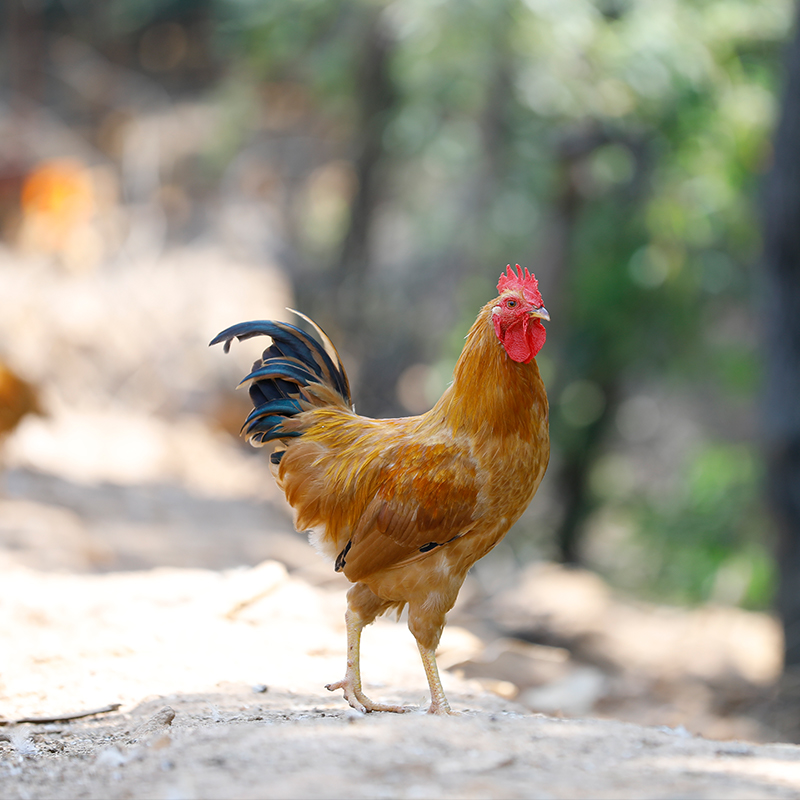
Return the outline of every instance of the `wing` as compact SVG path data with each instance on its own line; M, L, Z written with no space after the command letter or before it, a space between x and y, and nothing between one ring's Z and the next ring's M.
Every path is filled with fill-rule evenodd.
M382 569L403 564L452 541L469 532L475 523L478 500L478 486L476 470L468 454L451 445L440 444L413 443L388 454L391 466L385 468L381 477L380 488L363 513L351 536L337 557L336 568L354 582Z
M299 415L306 425L303 437L294 440L280 461L276 476L296 514L297 529L316 530L319 548L336 558L336 569L355 582L375 572L405 563L468 533L478 517L479 489L478 470L467 448L445 439L429 440L412 429L415 417L402 420L370 420L337 410L327 409Z

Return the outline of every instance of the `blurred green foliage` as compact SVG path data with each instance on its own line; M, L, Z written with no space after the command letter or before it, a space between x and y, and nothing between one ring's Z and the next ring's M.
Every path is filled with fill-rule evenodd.
M592 477L595 490L603 500L600 541L595 544L597 565L616 584L648 598L683 603L711 601L759 609L767 608L772 600L775 572L767 535L767 522L760 501L761 464L751 445L703 442L686 462L669 489L659 489L655 496L636 489L636 480L617 456L599 460Z
M318 137L334 169L292 177L307 188L291 206L297 217L288 234L299 262L321 276L336 263L354 223L353 189L364 139L372 134L377 151L371 176L381 187L367 212L372 258L364 280L372 298L389 291L409 310L405 335L412 350L431 363L445 347L452 365L476 308L491 292L487 279L512 260L534 268L553 319L540 363L548 379L554 452L550 478L562 499L564 527L586 532L577 555L629 589L679 601L722 600L760 608L769 603L772 581L771 546L761 498L762 468L753 418L760 377L758 350L759 222L756 211L758 185L769 161L782 47L792 24L791 0L218 0L213 3L218 51L230 66L225 89L232 108L216 159L231 158L262 115L290 122L298 108L308 111L295 135ZM383 39L390 95L370 117L368 44ZM439 360L424 382L427 394L437 395L450 372ZM384 307L371 321L374 330L394 318ZM429 287L454 287L437 306ZM530 529L554 530L533 515ZM354 165L355 175L341 173L342 163Z

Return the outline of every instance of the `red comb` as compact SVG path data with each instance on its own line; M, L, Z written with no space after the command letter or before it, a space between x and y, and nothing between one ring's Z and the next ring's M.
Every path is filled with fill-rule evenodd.
M538 282L534 275L525 268L524 275L519 264L516 265L517 273L513 271L510 265L507 266L507 271L501 275L497 287L498 292L502 293L508 290L520 290L527 301L536 307L543 306L543 300L538 288Z

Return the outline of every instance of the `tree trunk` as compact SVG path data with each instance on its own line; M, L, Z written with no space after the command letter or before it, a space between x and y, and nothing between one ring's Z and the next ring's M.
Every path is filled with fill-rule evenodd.
M764 200L764 264L766 275L765 343L767 372L764 412L769 497L777 526L779 578L777 606L785 630L785 668L800 668L800 146L800 30L788 48L782 111L775 136L773 165L766 182Z
M376 213L381 201L381 183L387 160L384 142L387 124L398 99L389 64L395 43L384 25L380 11L375 9L364 19L363 46L355 78L356 88L354 97L358 105L358 130L353 164L357 186L350 208L350 220L338 257L326 272L310 281L302 276L295 286L297 300L329 333L342 351L355 360L359 368L351 377L359 412L369 415L383 415L396 404L395 385L399 373L405 365L386 339L377 342L365 334L373 321L365 311L368 303L376 304L376 289L371 267L370 241Z

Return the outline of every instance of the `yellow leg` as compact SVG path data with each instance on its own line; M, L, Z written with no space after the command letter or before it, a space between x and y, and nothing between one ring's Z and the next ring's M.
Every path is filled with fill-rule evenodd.
M411 710L405 707L380 704L371 701L362 691L360 671L360 640L364 622L357 614L348 609L345 616L347 633L347 665L344 679L326 686L329 691L343 690L345 698L351 707L363 713L375 711L402 713Z
M431 698L431 704L427 713L441 715L456 715L459 713L452 711L446 698L441 682L435 656L435 650L424 647L418 641L418 646L430 688Z

